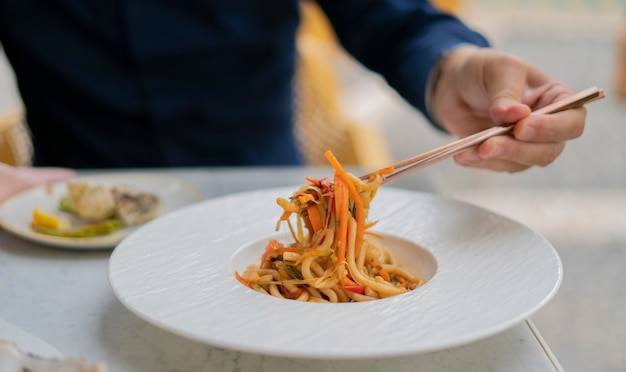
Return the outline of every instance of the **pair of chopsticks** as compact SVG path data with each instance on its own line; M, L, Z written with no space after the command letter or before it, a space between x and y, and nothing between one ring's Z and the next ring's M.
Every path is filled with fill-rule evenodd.
M383 183L388 182L409 173L422 168L466 150L479 144L491 137L504 134L512 131L514 125L507 126L495 126L419 155L410 158L399 162L393 165L394 171L384 176ZM543 107L532 112L536 114L550 114L582 106L587 103L600 99L604 97L604 90L595 87L591 87L575 94L567 98ZM371 175L381 171L381 170L362 175L360 179L364 180L368 179Z

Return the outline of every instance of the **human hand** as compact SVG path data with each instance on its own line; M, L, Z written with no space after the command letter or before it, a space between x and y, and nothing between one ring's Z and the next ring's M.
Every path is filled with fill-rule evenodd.
M52 182L71 178L76 175L76 171L65 168L57 168L15 167L0 162L0 201L1 201L18 192L34 186L43 185Z
M517 172L536 166L545 166L553 162L563 151L566 141L581 136L585 125L586 109L582 107L548 115L530 114L535 110L575 93L570 87L558 82L541 70L509 54L491 49L464 46L456 49L442 60L440 76L429 99L430 114L443 128L455 135L463 137L496 125L516 124L511 133L490 138L478 146L455 156L455 161L459 164L498 171Z

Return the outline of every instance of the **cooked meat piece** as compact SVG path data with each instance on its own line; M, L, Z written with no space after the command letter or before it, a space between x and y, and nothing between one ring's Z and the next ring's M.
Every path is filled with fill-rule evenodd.
M90 185L85 182L71 182L67 184L69 204L73 212L83 219L92 222L101 221L113 217L115 213L115 200L110 187L99 185Z
M132 226L141 224L157 216L160 210L160 202L158 197L154 194L136 191L131 189L119 187L114 187L112 190L115 200L115 214L126 226Z
M133 189L128 187L99 185L91 185L85 182L67 183L69 207L78 216L83 219L90 222L99 222L107 219L116 218L122 221L125 226L133 226L141 224L157 216L160 210L160 201L157 195Z

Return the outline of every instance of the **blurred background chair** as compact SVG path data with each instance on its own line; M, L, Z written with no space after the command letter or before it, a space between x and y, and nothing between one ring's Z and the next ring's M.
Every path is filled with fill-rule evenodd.
M321 9L315 2L301 1L302 20L297 38L298 62L295 84L296 104L296 113L294 133L301 158L306 165L328 165L323 153L327 150L331 150L342 164L371 168L384 167L392 162L392 157L386 140L383 133L370 123L355 120L343 108L341 101L341 90L339 61L346 56L338 41L330 23Z
M296 112L294 132L301 159L308 165L327 165L323 153L330 148L342 164L371 168L383 167L393 162L393 154L390 148L389 141L384 132L374 124L350 114L342 101L343 89L341 82L341 64L349 57L340 44L329 21L321 8L314 1L301 1L301 23L297 37L298 64L295 83L296 101ZM432 0L434 5L446 12L459 13L464 0Z
M431 0L431 3L438 8L443 11L451 13L458 13L463 5L464 1L462 0Z
M26 124L23 107L19 107L0 114L0 162L16 166L26 166L31 164L33 152L30 133Z
M616 84L616 90L620 99L626 100L626 11L622 18L617 38L617 56L616 71L617 75Z

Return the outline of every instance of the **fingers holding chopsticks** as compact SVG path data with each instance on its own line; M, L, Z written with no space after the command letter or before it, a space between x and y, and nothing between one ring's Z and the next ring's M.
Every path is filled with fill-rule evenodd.
M516 140L512 135L502 135L490 138L477 147L468 150L455 156L455 160L458 164L497 171L513 173L522 171L534 166L546 166L553 162L561 153L565 146L566 141L536 143L538 142L524 142Z
M581 135L584 129L586 109L566 106L564 111L555 112L552 108L563 106L563 102L578 96L571 88L549 76L546 72L514 56L487 48L462 47L448 55L442 64L440 77L431 102L433 117L449 132L463 138L487 129L494 125L516 124L511 132L491 138L471 150L455 156L459 164L500 171L517 172L533 166L544 166L553 162L563 150L566 142Z
M572 109L552 114L533 114L519 121L515 126L512 133L517 140L528 142L556 142L574 139L582 135L585 126L586 110L583 106L578 108Z
M596 87L591 87L582 91L559 98L559 94L552 96L552 102L535 110L531 115L521 116L514 125L490 126L485 129L429 151L395 163L391 167L395 169L392 173L386 175L383 182L387 182L423 168L448 157L454 156L458 164L500 171L517 172L527 169L535 165L546 166L555 160L563 151L566 141L581 136L587 111L581 107L586 104L604 97L604 90ZM497 109L508 115L512 112L516 115L524 114L517 110L508 111L506 103ZM384 169L360 176L364 180ZM554 91L555 83L542 91ZM545 100L546 96L539 94L536 98ZM509 106L519 106L513 99Z
M586 109L581 107L552 114L533 114L522 119L515 124L511 134L497 136L490 138L474 148L459 154L455 158L456 162L462 165L513 173L525 170L533 166L546 166L552 163L562 152L567 141L579 137L583 132L585 123Z

